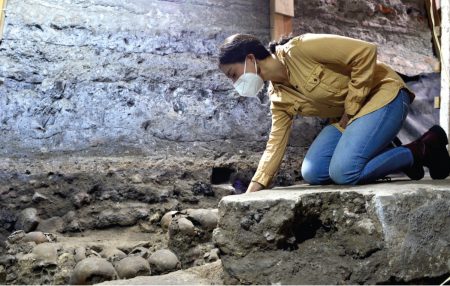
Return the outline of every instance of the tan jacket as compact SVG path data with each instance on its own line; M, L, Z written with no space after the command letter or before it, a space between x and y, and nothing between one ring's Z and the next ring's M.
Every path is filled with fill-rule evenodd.
M326 118L339 119L345 111L351 118L348 124L358 118L383 107L394 99L401 88L406 88L405 84L398 74L387 65L377 61L377 48L374 44L351 38L336 35L320 34L305 34L294 38L282 46L277 46L276 53L277 58L285 65L291 86L271 83L269 87L269 95L271 103L272 125L270 134L265 151L260 161L256 172L252 179L262 185L267 187L278 170L284 155L288 141L293 120L296 114ZM335 126L342 131L337 122Z

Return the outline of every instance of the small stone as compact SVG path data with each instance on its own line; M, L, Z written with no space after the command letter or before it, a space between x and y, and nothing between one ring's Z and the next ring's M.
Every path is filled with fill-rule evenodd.
M364 218L356 222L356 227L359 232L368 234L370 235L374 233L376 229L376 228L372 220L368 218Z
M193 185L192 190L193 194L196 195L213 196L215 195L212 189L211 184L209 184L202 182L198 182Z
M2 265L6 267L8 267L14 264L16 261L17 260L15 256L11 255L2 255L4 256L0 256L0 265Z
M217 248L215 248L210 251L204 254L203 259L208 263L214 262L220 259L219 256L219 249Z
M91 201L91 196L86 192L81 191L73 195L71 199L72 202L75 207L79 208L85 205L88 205Z
M186 210L187 213L189 218L194 221L201 225L202 228L206 230L212 230L217 227L218 219L218 209L190 209Z
M161 219L161 214L158 212L150 216L149 221L152 223L156 223L160 221Z
M38 192L35 192L32 198L32 201L36 203L37 203L48 200L48 198L47 197L43 195Z
M150 256L149 261L152 271L155 274L162 274L181 269L181 264L178 258L173 252L168 249L163 249L157 251Z
M106 259L110 262L120 261L126 257L126 254L122 251L114 247L106 247L108 248L104 248L100 253L101 256Z
M98 283L117 279L117 274L112 264L103 258L91 257L83 260L77 263L72 274L70 278L70 284L83 285L89 285Z
M138 276L147 276L151 275L149 262L143 258L139 256L131 256L123 259L116 263L116 270L118 274L121 279L127 279L132 278Z
M25 208L19 215L18 219L16 223L15 228L19 230L24 230L25 232L29 232L35 230L39 222L39 219L37 215L37 210L34 208Z
M43 232L38 231L34 232L26 233L22 241L25 242L34 242L37 244L46 243L44 242L49 242L48 238L47 237Z
M143 179L141 175L140 174L136 174L130 177L132 183L137 184L143 183Z
M275 239L275 235L273 233L269 232L266 232L265 231L264 236L268 242L273 242Z
M214 262L220 259L219 254L219 249L217 248L215 248L210 251L210 256L208 258L207 262Z

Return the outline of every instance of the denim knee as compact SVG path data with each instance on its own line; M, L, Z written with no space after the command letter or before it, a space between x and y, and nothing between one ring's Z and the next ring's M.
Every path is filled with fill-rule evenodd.
M301 173L304 181L305 181L309 184L314 185L319 185L329 183L329 178L324 178L324 170L321 169L319 165L315 164L307 163L303 162L301 169Z
M333 163L333 159L332 161L329 170L329 175L332 181L337 184L340 185L354 185L358 183L359 177L360 172L356 172L344 163L343 165L342 162L337 163Z

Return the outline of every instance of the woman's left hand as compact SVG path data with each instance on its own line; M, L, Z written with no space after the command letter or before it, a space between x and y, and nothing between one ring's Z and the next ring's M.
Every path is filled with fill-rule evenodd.
M255 192L259 191L263 189L263 186L260 184L256 182L252 181L249 185L247 189L246 193Z
M346 113L344 113L341 118L339 122L339 125L344 129L345 129L347 125L350 118L349 117Z

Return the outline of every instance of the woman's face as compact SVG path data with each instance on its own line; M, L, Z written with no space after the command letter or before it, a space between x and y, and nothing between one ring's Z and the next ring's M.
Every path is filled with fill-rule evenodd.
M244 63L223 64L219 65L219 69L229 78L231 79L233 83L237 81L237 80L244 72L245 63L243 62ZM251 72L252 73L257 73L256 69L255 68L255 57L251 54L246 57L246 67L245 72L247 73Z

